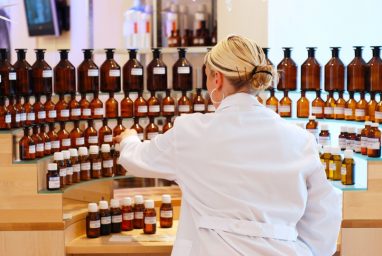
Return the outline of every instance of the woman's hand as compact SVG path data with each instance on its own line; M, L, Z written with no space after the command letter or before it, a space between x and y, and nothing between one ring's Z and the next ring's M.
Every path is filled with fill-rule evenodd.
M115 143L119 143L125 138L132 136L137 135L137 134L136 130L132 129L127 129L119 135L113 138L113 140Z

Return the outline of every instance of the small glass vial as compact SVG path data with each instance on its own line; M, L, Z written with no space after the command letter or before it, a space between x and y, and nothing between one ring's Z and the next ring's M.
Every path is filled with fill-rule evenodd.
M276 96L275 98L275 92L274 88L270 88L269 90L270 92L270 96L266 101L266 107L270 109L271 109L277 113L278 113L278 102L279 102L277 98Z
M113 167L114 163L113 162L113 158L110 152L110 145L108 144L102 144L101 148L102 166L102 177L112 177L113 175Z
M57 164L55 163L49 163L48 166L48 171L46 177L47 189L50 191L59 190L60 188L60 176L58 170Z
M329 146L324 146L321 161L323 165L326 175L327 179L329 179L329 167L331 156L331 147Z
M62 150L64 157L64 161L66 166L66 170L65 183L66 185L70 185L74 182L72 182L73 172L73 168L70 161L70 151L68 150L64 150L63 152Z
M340 154L340 148L338 147L332 147L331 153L331 157L329 167L329 178L332 180L341 180L341 172L342 162L342 158Z
M88 238L96 238L100 236L100 229L101 225L100 220L100 215L98 211L98 207L96 203L89 203L88 206L88 214L86 218L86 233Z
M59 152L61 144L57 134L55 131L55 124L53 123L49 123L49 130L48 135L50 139L51 143L51 153Z
M73 169L72 181L73 183L77 183L80 182L80 173L81 169L80 162L78 157L78 153L77 149L73 148L71 148L70 150L69 148L70 156L70 163Z
M166 95L162 102L162 115L165 116L174 116L175 114L175 102L173 98L171 96L171 89L166 89Z
M321 130L319 134L319 144L323 146L330 146L331 144L330 131L329 133L328 125L326 124L321 124Z
M317 142L318 138L318 122L316 121L316 117L314 116L309 116L309 120L307 124L306 125L306 130L313 134Z
M134 115L134 103L129 97L129 92L125 92L125 96L121 102L121 117L126 118L132 118Z
M156 213L155 209L154 200L145 200L144 220L144 226L143 228L144 234L155 234L156 232Z
M133 230L133 226L134 214L132 205L132 201L130 197L126 197L121 200L122 210L122 230L124 231L128 231Z
M171 228L173 224L173 208L171 202L171 196L166 194L164 195L162 195L162 203L160 207L160 227L163 228Z
M91 164L89 160L88 149L85 147L80 147L78 152L79 156L80 166L80 180L83 181L87 181L91 179Z
M154 117L150 117L149 120L150 121L148 125L146 126L145 131L145 138L146 140L150 140L154 138L159 134L159 130L158 126L154 123Z
M191 100L187 97L187 93L186 91L182 91L182 95L180 99L178 101L178 115L186 114L191 113L192 113L192 104Z
M151 93L151 96L147 102L148 106L148 116L151 117L156 117L160 115L160 104L159 99L155 96L155 92L153 90Z
M141 195L136 195L134 198L134 208L133 206L134 214L134 218L133 223L134 229L143 229L144 223L144 205L143 196Z
M74 93L71 94L71 99L68 104L70 112L70 120L80 120L81 116L81 108L79 103L76 99L76 94Z
M280 100L278 110L280 116L283 117L291 117L292 115L292 101L289 97L288 95L288 91L286 89L284 92L284 97Z
M338 139L338 146L339 146L341 150L345 150L347 145L346 139L347 137L347 127L345 126L341 126L340 129L340 133Z
M115 199L111 199L111 204L110 202L111 207L110 211L111 215L111 232L114 233L120 233L122 229L122 213L119 200Z
M371 126L370 132L368 138L368 144L367 153L368 157L372 157L376 158L381 156L381 132L378 128L378 123L372 123Z
M317 90L319 91L316 91L316 97L312 102L312 115L316 116L316 118L320 119L324 118L324 112L325 102L322 100L321 95L321 91Z
M107 144L112 145L112 141L113 137L111 128L108 125L108 120L109 119L105 118L103 120L103 126L99 129L98 133L99 143L101 145L103 144Z
M120 144L115 144L115 150L113 158L114 157L115 175L118 176L122 176L126 175L126 171L127 172L125 168L117 162L120 155Z
M361 153L361 136L362 128L357 128L356 131L356 137L354 143L354 153Z
M354 185L355 181L355 162L353 158L353 151L351 150L345 150L344 155L344 159L342 163L341 172L341 183L344 185Z
M356 135L355 128L353 127L349 127L347 128L346 145L346 149L350 149L354 151Z
M363 155L367 155L368 139L368 138L370 131L372 122L368 121L365 122L365 127L362 129L361 134L361 154Z
M100 222L101 220L100 234L101 236L108 235L111 233L111 216L109 208L108 203L107 201L101 201L99 202L100 214Z
M99 149L98 145L91 145L89 149L89 159L91 163L91 178L94 179L98 179L101 177L102 165L102 161L99 155Z
M147 116L148 108L147 102L146 101L142 95L142 91L139 91L138 94L138 98L134 101L135 117L143 117Z
M58 168L58 170L60 177L60 188L64 188L66 179L66 166L64 160L64 156L62 152L55 152L54 155L54 163L56 163Z

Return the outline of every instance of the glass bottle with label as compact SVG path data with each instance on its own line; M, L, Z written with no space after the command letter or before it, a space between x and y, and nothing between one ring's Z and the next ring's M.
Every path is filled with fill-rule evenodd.
M292 101L289 97L288 95L288 91L286 90L284 90L284 94L283 98L280 99L278 110L280 116L283 117L291 117L292 115Z
M356 137L354 143L353 149L355 153L361 153L361 138L362 128L357 128L356 131Z
M374 122L375 120L375 112L378 104L375 99L375 94L374 92L370 92L370 100L367 104L367 111L369 119L367 119Z
M60 150L68 150L71 146L71 142L70 135L65 128L65 122L60 122L60 129L57 134L60 141L60 146L61 144Z
M51 152L53 153L58 152L60 151L60 147L61 145L60 140L56 132L55 131L55 123L49 123L49 130L48 135L51 142Z
M99 118L103 118L104 114L104 108L103 103L98 97L99 95L97 91L96 93L95 91L93 100L91 101L89 107L90 105L91 113L92 113L91 118L95 119Z
M357 102L355 112L355 120L358 121L365 121L365 116L368 116L367 110L368 110L367 104L368 104L366 100L365 99L365 94L366 93L362 92L360 94L360 100Z
M80 164L80 180L83 181L87 181L91 179L91 164L89 158L88 152L88 148L86 147L80 147L78 151Z
M159 130L158 126L154 123L154 117L150 117L149 120L150 121L148 125L146 126L145 131L145 138L146 140L150 140L152 139L159 134Z
M308 99L307 99L305 95L305 91L301 91L301 96L299 100L297 102L297 117L301 118L305 118L309 117L309 108L310 104Z
M35 98L35 102L33 105L33 110L35 113L35 123L38 124L45 123L46 119L46 112L44 106L45 105L41 103L41 96L39 95L38 94Z
M52 100L52 95L48 93L46 102L44 104L44 108L46 112L46 122L53 122L55 121L57 117L57 113L54 102Z
M338 143L341 150L345 150L347 145L346 139L347 137L347 127L345 126L341 126L340 129L340 133L338 139Z
M101 145L106 143L107 144L112 145L112 139L113 137L111 128L108 125L108 119L106 118L104 118L102 122L103 122L103 126L99 129L98 133L99 143Z
M3 96L0 96L0 129L11 129L12 116L11 114L5 106L5 100Z
M162 102L162 115L165 116L174 116L175 114L175 102L173 98L171 96L171 89L166 89L166 95Z
M271 109L277 113L278 113L278 102L279 102L276 96L275 97L275 92L274 88L270 88L269 90L270 92L270 96L266 101L266 107L270 109Z
M93 179L97 179L101 178L102 166L102 160L99 155L99 149L98 145L91 145L89 148L89 159L91 163L91 178Z
M77 69L78 77L78 91L81 93L94 93L99 91L99 71L98 67L94 62L92 59L93 58L93 54L92 53L93 49L85 49L84 52L84 61L79 65Z
M128 231L133 230L133 224L134 214L132 206L132 201L130 197L126 197L121 200L122 210L122 230L124 231Z
M52 92L52 82L53 73L52 69L49 65L44 59L45 49L36 49L36 61L32 66L32 76L31 83L32 81L32 86L36 95L49 94L53 93Z
M349 99L346 103L345 108L344 114L345 112L345 120L355 120L355 111L357 102L355 101L354 96L354 92L350 91L349 94Z
M371 46L373 52L373 56L369 62L367 64L369 69L368 78L370 86L370 92L382 92L382 61L380 57L380 47L382 46Z
M129 118L133 117L134 113L134 105L133 101L129 98L129 93L127 92L125 92L125 96L121 102L121 117L128 118Z
M70 133L71 142L71 146L77 148L85 145L85 140L83 132L79 127L79 121L75 121L74 124L74 126Z
M88 120L88 126L85 130L84 132L85 142L85 146L88 147L91 145L98 145L98 135L97 131L94 127L94 123L93 120Z
M52 191L59 190L60 188L60 176L58 170L57 164L55 163L48 163L48 171L46 175L46 184L47 190Z
M160 104L159 99L155 96L155 92L152 91L151 94L151 96L147 102L148 106L148 116L151 117L156 117L160 115Z
M343 63L339 57L339 53L340 47L331 47L332 54L332 58L329 61L325 66L325 91L344 91L345 89L344 79L345 77L345 67Z
M323 147L323 152L321 160L322 163L326 174L326 178L329 179L329 167L331 156L331 146L328 145Z
M362 57L362 46L356 46L354 47L355 51L355 56L353 60L347 65L347 90L350 92L358 92L365 91L367 88L366 82L367 74L367 65L363 58Z
M9 60L7 49L4 48L0 48L0 95L7 96L5 97L13 96L15 95L16 81L16 72L14 68L11 64Z
M381 132L378 128L378 123L372 123L368 138L367 156L370 157L377 158L381 156Z
M131 91L142 91L144 88L144 84L143 80L144 76L144 69L142 65L137 59L137 50L135 49L130 49L128 50L129 54L129 59L123 67L123 90L126 94ZM148 70L150 65L149 63ZM149 86L149 81L148 84L148 88Z
M166 122L163 127L162 129L162 133L165 133L166 132L173 127L173 122L172 124L171 116L167 116L166 118Z
M342 158L340 154L340 148L338 147L332 147L331 153L331 157L329 165L329 178L332 180L341 180L341 172L342 162Z
M316 118L320 119L324 118L324 112L325 102L322 100L321 95L321 91L316 91L316 97L312 102L312 115L316 116Z
M79 103L80 104L81 112L81 119L89 119L91 118L91 114L90 103L87 99L86 97L86 93L82 93L81 95L81 99Z
M25 58L26 56L26 49L16 49L17 55L17 60L13 65L16 72L16 76L17 78L15 86L15 94L21 96L33 95L33 89L31 81L32 77L32 69L31 65L27 62Z
M205 113L206 109L206 102L202 95L201 94L201 88L197 88L196 90L196 94L194 98L193 99L193 109L196 114L196 112L201 113Z
M88 206L88 214L86 218L86 232L87 238L96 238L100 236L100 229L101 225L100 220L100 215L98 211L98 207L96 203L89 203Z
M193 105L191 100L187 97L187 93L186 91L182 91L182 95L181 97L178 101L178 115L192 113L192 107Z
M70 111L70 120L80 120L81 116L81 108L79 103L76 99L76 97L75 93L72 93L71 96L71 100L69 102L68 107Z
M146 100L144 99L142 95L142 91L139 91L138 94L138 98L134 101L135 117L143 117L147 116L148 108L148 106Z
M73 183L77 183L80 182L80 173L81 169L80 162L78 156L78 150L74 148L70 148L72 149L69 149L70 155L70 162L72 166L73 170L72 181Z
M114 97L114 92L110 92L109 94L109 98L106 102L105 104L106 112L106 117L109 118L117 118L119 113L118 104L117 100Z
M58 168L58 170L60 177L60 188L64 188L66 179L66 165L65 165L63 152L55 152L54 155L54 163L56 163Z
M153 48L153 60L148 64L147 69L147 89L150 91L165 91L167 88L167 67L165 63L160 59L160 55L161 53L159 48Z
M306 125L306 130L313 134L317 142L318 138L318 122L316 121L316 117L314 116L309 116L309 120L307 124Z
M115 144L115 151L113 157L115 169L115 176L122 176L126 175L126 170L123 166L118 163L118 159L120 155L120 144L116 143L118 144Z
M20 114L20 119L19 126L22 127L25 125L26 119L26 113L22 103L21 102L21 98L20 96L16 96L16 102L15 107L16 111ZM46 121L48 122L47 118ZM45 108L46 110L46 105Z
M110 150L110 145L108 144L102 144L101 149L102 168L102 177L111 177L113 176L113 172L114 166L113 159Z
M72 183L73 172L73 168L70 161L70 152L69 150L65 150L63 151L62 151L64 156L64 160L66 168L65 184L67 185L71 185L73 182Z
M104 92L119 92L121 89L121 69L117 62L114 59L114 50L115 49L111 48L109 49L105 49L106 53L106 59L100 68L100 73L101 91Z
M362 129L361 134L361 154L363 155L367 155L367 153L368 139L371 127L372 122L370 121L366 121L365 123L365 127Z
M8 112L10 113L11 117L11 128L16 128L20 127L20 118L21 118L20 114L16 108L15 105L14 98L16 98L12 95L8 97L9 99L9 103L7 107L6 107Z
M356 135L356 131L354 127L347 127L346 145L346 149L350 149L354 151L355 145Z
M321 67L316 58L315 57L315 52L316 48L314 47L309 47L308 50L308 57L306 61L301 65L301 90L304 91L308 91L310 90L315 91L320 90L320 89Z
M51 142L49 137L47 133L46 132L46 126L43 124L41 124L40 127L40 131L39 135L42 139L44 143L44 154L45 156L50 155L52 154L51 147Z
M122 213L119 200L115 199L111 199L110 206L111 204L110 214L111 212L111 232L114 233L120 233L122 229Z
M321 124L321 130L319 134L319 144L323 146L330 146L331 144L330 133L327 124Z
M41 158L45 156L45 147L43 139L39 136L39 128L37 125L33 125L33 132L31 136L32 140L33 139L36 146L36 158Z
M35 122L35 113L31 104L29 100L29 96L25 96L24 98L25 98L23 106L24 109L26 114L26 119L25 124L26 126L30 126L34 124Z
M26 127L24 129L24 135L19 142L19 146L20 158L22 160L32 160L36 158L36 146L34 141L29 135L29 129L30 128Z
M121 134L126 128L127 127L123 126L122 121L123 120L120 116L117 120L117 125L114 127L113 132L113 137L115 137Z
M60 60L56 66L54 68L54 92L59 95L64 94L71 94L76 92L76 70L72 63L68 60L68 54L69 50L67 49L61 49L57 51L61 52L60 53Z
M340 91L339 94L338 98L335 103L334 112L334 118L338 120L343 120L345 116L344 113L345 108L346 104L346 102L343 97L343 91Z
M111 216L108 204L108 202L103 200L99 202L100 215L101 223L100 234L101 236L108 235L111 233Z
M380 95L380 100L376 107L375 114L375 122L380 123L382 123L382 92Z
M185 47L186 46L192 46L193 44L193 31L189 29L185 29L183 35L181 42L181 46Z
M136 130L138 136L141 141L143 141L144 137L144 131L143 127L139 124L139 118L135 117L134 120L134 124L129 128L132 129Z
M56 103L55 108L57 115L56 121L68 121L70 116L70 111L68 105L65 100L64 97L64 95L60 95L59 97L59 101Z
M144 234L155 234L156 232L156 212L154 206L155 206L153 200L145 200L144 220L144 226L143 228Z
M166 194L164 195L162 195L162 203L160 207L160 227L163 228L171 228L173 224L173 208L171 202L171 196Z
M344 155L344 159L342 163L341 172L341 183L344 185L354 185L355 183L355 162L353 158L353 151L351 150L345 150Z
M173 66L173 89L177 91L188 91L192 90L193 84L193 70L192 66L188 60L186 58L186 49L184 48L179 48L179 58L175 63Z
M136 195L134 198L134 208L133 206L134 214L134 218L133 223L134 229L143 229L144 223L144 209L145 209L144 205L143 196L141 195Z
M325 103L324 112L324 117L327 119L334 119L334 114L335 100L333 96L333 92L331 91L330 90L327 96L327 99Z
M280 75L279 80L277 87L278 90L296 90L297 86L297 66L296 64L291 57L291 49L293 48L289 48L285 47L284 49L283 47L284 53L284 57L281 62L277 65L277 71L278 69Z

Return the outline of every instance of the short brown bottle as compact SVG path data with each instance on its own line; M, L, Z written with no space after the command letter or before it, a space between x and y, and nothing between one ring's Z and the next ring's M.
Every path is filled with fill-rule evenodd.
M278 110L279 115L282 117L291 117L292 115L292 101L289 97L288 95L288 91L286 90L284 90L284 97L280 99Z
M73 183L72 179L73 175L73 168L70 161L70 152L69 150L65 150L63 151L62 151L64 156L64 160L66 168L65 184L67 185L71 185Z
M270 88L272 89L269 89L270 93L270 97L266 100L266 107L270 109L271 109L277 113L278 113L278 104L279 100L277 99L275 95L275 91L274 88Z
M367 106L367 102L365 99L365 94L366 93L362 92L360 94L360 100L357 102L355 112L355 120L358 121L365 121L365 116L368 116L367 110L368 110Z
M26 115L26 118L25 125L30 126L34 124L35 122L35 113L31 104L29 100L29 96L25 96L24 99L25 99L24 102L23 107L25 111Z
M101 228L100 215L98 209L98 207L96 203L89 203L88 206L88 214L86 217L86 232L87 238L96 238L100 236L100 226Z
M41 96L39 95L37 95L35 99L35 103L33 105L33 110L35 113L35 123L38 124L45 123L46 121L46 112L44 106L41 101Z
M70 136L66 129L65 128L65 122L60 122L60 129L57 133L57 135L60 141L60 150L68 150L71 146L71 141Z
M201 94L201 88L197 88L196 90L196 94L194 98L193 99L193 109L194 113L205 113L206 111L206 102L202 95Z
M173 127L173 122L172 124L171 116L167 116L166 118L166 122L163 127L162 129L162 133L165 133L166 132Z
M41 124L40 127L40 131L39 135L42 139L44 143L44 154L45 156L50 155L52 154L51 147L51 142L49 137L47 133L46 132L46 126L43 124Z
M144 225L144 209L145 209L144 205L143 196L141 195L135 195L134 200L134 208L133 206L134 214L134 218L133 223L134 229L143 229Z
M20 114L20 119L19 126L22 127L25 125L26 119L26 113L22 103L21 102L21 96L17 96L15 97L16 99L15 107L16 111ZM46 110L46 107L45 108Z
M85 146L88 147L91 145L98 145L98 135L97 131L94 127L94 123L93 120L88 120L88 126L85 130L84 132L85 142Z
M150 117L156 117L160 115L160 111L161 107L159 100L155 95L155 92L151 92L151 97L149 98L147 102L148 106L148 111L147 115Z
M40 137L39 132L39 127L36 125L34 125L32 129L33 129L33 134L32 132L31 138L33 139L36 146L36 158L41 158L45 156L45 152L44 143L43 139Z
M315 91L320 90L320 89L321 67L316 58L315 57L315 52L316 48L314 47L309 47L308 50L308 57L306 61L302 64L301 69L301 90L304 91Z
M312 115L316 116L316 118L320 119L324 118L324 112L325 102L322 100L321 95L321 91L316 91L316 97L312 102Z
M154 117L150 117L149 120L149 124L146 126L145 131L145 138L146 140L150 140L157 136L159 134L159 130L158 126L154 123Z
M119 200L115 199L111 199L110 205L111 223L111 232L114 233L120 233L122 230L122 209L121 211Z
M60 150L61 145L60 140L56 132L55 131L55 123L49 123L49 132L47 133L51 142L51 151L52 153L59 152Z
M339 57L339 53L340 47L331 47L332 55L332 57L325 66L325 91L344 91L345 89L344 79L345 77L345 67L343 63Z
M380 95L380 100L376 107L375 114L375 122L380 123L382 123L382 92Z
M154 202L153 200L145 200L144 220L144 226L143 228L144 234L155 234L156 232L156 214Z
M378 123L372 123L368 138L367 156L369 157L378 158L376 157L381 157L381 132L378 128Z
M81 112L81 119L89 119L91 118L91 114L90 103L87 99L86 97L86 93L82 93L81 95L81 99L79 103L80 104Z
M175 114L175 102L173 98L171 96L171 90L169 89L166 90L166 95L164 99L162 101L162 115L165 116L174 116Z
M44 59L45 49L36 49L36 61L32 66L32 76L31 83L32 81L32 86L34 89L34 93L37 95L48 94L52 94L53 73L52 69L49 65Z
M126 197L121 200L122 220L122 230L124 231L128 231L133 230L133 224L134 214L132 205L132 201L130 197Z
M339 95L338 98L335 103L334 112L334 118L338 120L343 120L345 116L344 114L344 110L345 108L346 102L343 97L343 91L339 91Z
M57 117L57 113L54 102L52 100L52 95L48 93L46 102L44 104L44 108L46 112L46 122L50 123L55 121Z
M366 111L368 114L368 120L372 121L373 123L375 120L375 112L378 104L376 100L375 99L375 92L370 92L370 100L367 104L367 111Z
M110 92L109 94L109 98L106 102L105 104L106 116L108 118L117 118L119 113L118 104L117 100L114 97L114 92Z
M349 93L349 99L346 103L345 108L344 114L345 112L345 120L355 120L355 111L357 102L355 101L354 97L354 93L355 92L351 91Z
M54 90L56 94L71 94L76 92L76 70L72 63L68 60L68 54L69 50L67 49L62 49L58 50L60 54L60 60L56 66L54 68Z
M91 178L93 179L97 179L101 178L102 174L102 160L99 155L99 146L97 145L91 145L89 148L89 159L91 163Z
M16 77L16 72L14 68L10 63L7 49L3 48L0 48L0 74L1 78L0 85L0 95L8 97L10 96L14 96L15 94L16 82L17 75Z
M99 141L99 145L106 144L112 145L113 134L111 129L108 125L108 119L106 118L104 118L102 122L103 122L103 126L99 129L98 134Z
M189 29L185 29L184 33L183 34L181 42L181 46L185 47L188 46L193 46L193 31Z
M31 65L27 62L25 58L26 56L26 49L16 49L17 55L17 60L13 65L16 72L16 76L17 78L15 86L15 94L21 96L25 96L33 94L33 89L31 81L32 77L32 69Z
M34 141L29 135L29 129L28 127L24 127L24 135L19 142L19 146L20 158L22 160L32 160L36 158L36 146Z
M0 96L0 129L6 129L4 130L11 129L11 125L12 119L11 114L5 106L5 102L4 97Z
M60 187L61 189L64 188L66 179L66 165L65 165L63 152L55 152L54 155L54 163L56 163L58 168L58 171L60 175Z
M167 88L167 67L165 63L160 59L160 49L158 48L153 48L153 60L148 64L147 69L147 89L150 91L165 91Z
M173 224L173 208L171 202L171 196L166 194L167 195L162 195L162 203L160 207L160 227L163 228L171 228Z
M111 233L111 218L109 206L107 201L102 200L102 201L99 202L100 213L101 221L101 230L100 234L103 236L108 235Z
M119 92L121 89L121 69L119 65L114 59L114 50L116 49L110 48L109 49L105 49L106 53L106 59L100 68L100 73L101 91L104 92Z
M186 91L182 91L182 95L180 99L178 101L178 115L192 113L192 101L187 97L187 93Z
M52 191L59 190L60 188L60 179L58 170L57 165L56 163L48 163L48 171L46 177L46 186L47 190Z
M102 144L101 149L102 168L102 177L112 177L114 173L114 163L113 158L111 154L111 149L109 144Z
M74 148L70 148L72 149L69 149L70 155L70 162L72 166L73 170L72 181L73 183L77 183L80 182L80 174L81 168L79 159L78 154L78 150Z
M139 118L137 117L134 118L134 123L130 128L130 129L134 129L136 131L139 138L139 139L143 141L144 137L144 131L143 127L139 124Z
M327 96L327 99L325 103L324 112L324 117L327 119L334 119L335 115L334 114L335 100L333 96L333 92L331 91L330 91Z
M127 127L123 126L122 121L123 120L120 116L118 119L117 117L117 125L114 127L113 132L113 137L115 137L121 134L126 128Z
M76 97L75 93L72 93L71 96L71 98L68 104L68 107L70 111L70 120L80 120L81 116L81 108L79 103L76 99Z
M368 79L369 79L370 90L368 91L373 92L382 92L382 61L380 57L380 50L381 46L372 46L373 56L369 62L367 63L369 71L368 75L369 75Z
M83 181L87 181L91 179L91 164L89 158L88 152L88 148L86 147L80 147L78 151L80 164L80 180Z
M128 50L129 54L129 59L123 67L123 91L125 92L125 96L128 92L135 91L142 91L144 88L144 69L142 65L137 59L137 50L135 49L130 49Z
M115 172L115 176L122 176L126 175L126 170L123 166L118 163L118 159L120 155L120 144L116 143L114 149L115 149L113 157L114 165L115 169L114 174Z
M371 127L371 123L373 122L367 121L365 122L365 126L361 131L361 154L363 155L367 155L368 139Z
M178 49L179 53L179 58L175 63L172 70L173 72L173 90L180 91L188 91L192 90L193 82L193 68L191 64L186 58L186 49L184 48L180 48Z
M9 103L7 107L6 107L8 112L10 113L11 117L11 128L16 128L20 127L20 114L15 106L14 98L16 97L12 96L8 96L9 99Z
M142 95L142 93L140 90L138 93L138 97L134 102L134 109L135 117L143 117L147 116L148 108L147 102Z
M64 95L60 95L59 97L59 101L56 103L55 108L57 115L56 121L68 121L70 117L70 112L69 107L67 103L64 98Z
M300 118L305 118L309 117L309 112L310 104L308 99L306 98L305 93L306 93L305 91L301 91L301 95L300 99L297 102L297 117Z
M284 57L282 61L277 65L277 69L279 72L279 81L277 87L278 90L296 90L297 86L297 66L296 64L291 57L291 49L293 48L286 47L284 49L283 47L284 53Z
M353 60L348 64L347 69L347 90L350 92L359 92L363 91L367 89L367 80L366 82L367 76L367 65L363 58L362 57L362 46L355 46L355 56Z
M134 103L129 97L129 92L125 93L125 96L121 102L121 117L126 118L130 118L134 116Z
M84 49L84 58L83 62L79 65L77 69L78 77L78 91L81 93L95 93L99 91L99 71L98 67L94 62L92 59L93 58L93 54L92 53L93 49Z
M99 96L98 92L96 92L95 91L94 96L93 100L90 103L91 115L92 113L91 118L96 119L103 118L104 116L104 109L103 102L99 99L98 95Z
M85 145L85 140L83 132L79 127L79 121L75 121L74 124L74 126L70 133L71 145L74 148L78 148Z

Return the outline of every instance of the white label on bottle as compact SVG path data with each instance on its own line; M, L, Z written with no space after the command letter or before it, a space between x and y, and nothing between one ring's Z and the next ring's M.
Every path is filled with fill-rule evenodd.
M29 145L29 154L34 154L36 152L36 148L35 145Z
M112 142L112 140L113 136L111 135L105 135L104 138L104 142Z
M190 67L178 67L177 72L178 70L178 74L189 74L191 71Z
M138 113L147 113L147 109L148 110L147 106L139 106L138 109Z
M10 72L9 75L9 80L16 80L17 78L16 72Z
M70 114L69 109L64 109L63 111L62 109L60 113L61 117L69 117Z
M70 138L66 138L68 139L63 139L62 142L62 146L67 147L71 146L71 142Z
M103 167L106 168L112 168L113 166L113 160L104 160L103 163Z
M57 117L57 113L56 110L50 110L48 113L48 117L51 118L56 118Z
M338 139L339 147L342 149L346 149L346 145L347 143L345 138L340 138Z
M369 146L368 148L377 150L381 148L379 139L377 138L369 138L368 141Z
M112 216L112 223L121 223L122 221L122 215L114 215L116 216Z
M204 45L205 41L204 38L200 38L199 40L199 44L202 45Z
M88 141L90 144L97 144L98 142L98 136L89 136Z
M142 76L143 74L143 69L141 68L132 68L131 71L131 75L138 76Z
M364 117L365 115L365 110L363 109L356 109L355 112L355 116L358 117Z
M51 149L51 142L45 142L45 143L44 147L46 151L52 150Z
M27 120L30 121L34 121L35 119L35 113L33 112L31 112L27 114Z
M22 122L26 121L27 117L27 114L25 113L21 113L20 115L20 119Z
M354 150L354 141L349 139L346 139L346 149L349 149Z
M347 171L346 173L346 168L347 167L343 166L341 168L341 175L346 175Z
M44 144L43 143L39 143L38 145L37 143L36 151L39 152L44 152Z
M156 74L161 75L166 74L166 70L165 67L154 67L153 70L153 74Z
M333 112L334 112L332 107L325 107L324 110L324 114L333 114Z
M142 213L144 212L134 212L134 219L143 219L144 214Z
M94 228L100 228L100 220L92 220L94 221L89 221L89 227L93 229Z
M61 177L65 177L66 175L66 168L63 168L59 170L59 173Z
M104 115L104 109L102 108L96 108L94 112L95 112L95 115Z
M378 119L382 119L382 112L376 111L375 112L375 118Z
M7 114L5 117L5 123L9 124L10 122L11 124L12 119L10 114Z
M343 115L344 113L344 108L342 107L334 107L334 114L339 115Z
M319 144L324 145L322 146L328 145L330 146L331 144L330 137L319 136Z
M79 146L84 145L84 137L78 137L80 138L76 138L76 145Z
M102 225L106 225L111 224L111 216L107 216L105 217L101 217L101 223Z
M214 105L210 104L209 106L208 104L208 111L211 112L215 112L216 109Z
M150 132L147 134L147 138L150 140L157 136L159 133L157 132Z
M289 113L291 111L291 107L288 105L280 105L279 108L279 113Z
M332 161L329 165L329 170L336 171L336 164L333 162Z
M80 116L81 114L81 109L77 108L73 109L71 109L71 116Z
M266 107L274 111L275 113L277 109L276 106L272 105L266 105Z
M180 105L178 106L179 112L186 112L186 113L190 112L190 106L188 105Z
M312 109L312 114L322 114L323 110L323 108L321 107L313 106Z
M102 165L101 162L94 162L96 163L92 163L92 169L95 170L101 170L102 169Z
M121 76L120 72L121 74L120 70L110 70L109 72L109 76L112 77L120 77Z
M68 167L66 168L67 172L67 175L72 175L73 173L73 167Z
M46 112L44 111L39 111L38 114L38 119L41 119L39 120L44 119L46 118Z
M145 217L144 219L144 223L147 224L156 224L156 217Z
M53 74L52 70L43 70L43 78L50 78L54 75Z
M367 148L368 144L368 137L363 137L365 136L361 137L361 147L363 148Z
M91 109L87 108L86 109L82 109L82 115L85 116L90 116L91 114Z
M77 164L73 165L73 172L75 173L79 173L81 169L81 165L80 164Z
M354 152L358 153L361 152L361 142L356 140L356 141L353 142Z
M173 216L173 211L169 210L170 211L166 211L162 210L164 211L160 211L160 217L163 218L172 218Z
M84 162L86 163L81 163L80 166L81 170L87 171L91 169L91 167L90 162Z
M344 112L345 114L345 116L352 116L353 114L353 113L352 109L348 108L345 108Z
M15 119L16 122L20 122L21 118L21 115L20 114L16 114Z
M149 106L149 112L153 113L157 113L160 112L160 106L158 105L153 105Z
M51 142L52 148L53 149L59 149L60 147L60 141L56 140L58 141L53 141Z
M174 112L175 110L175 105L164 105L163 107L163 111L166 112Z
M88 72L88 76L91 77L95 77L99 76L99 70L97 69L89 69Z
M144 139L144 134L142 133L138 133L138 136L141 141L145 140Z
M134 213L132 212L128 212L130 213L123 213L123 220L133 220L134 218Z
M53 189L60 188L60 178L58 177L49 177L48 183L48 187L49 189Z
M194 111L205 111L205 105L203 104L194 104Z

